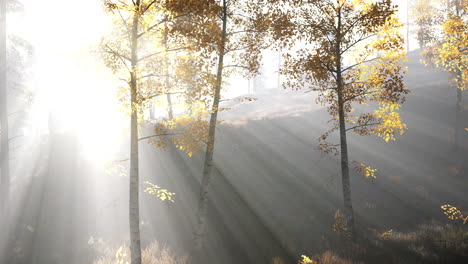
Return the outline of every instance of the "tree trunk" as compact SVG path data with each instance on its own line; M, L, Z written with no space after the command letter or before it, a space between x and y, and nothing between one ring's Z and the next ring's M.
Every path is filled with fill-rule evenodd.
M410 49L410 41L409 37L410 27L409 16L410 0L407 0L406 15L406 35L407 53L409 53Z
M342 182L342 187L344 203L344 211L352 240L355 240L355 228L354 213L352 203L349 169L347 142L346 127L344 103L343 93L344 85L343 86L342 72L341 40L341 9L338 14L337 42L336 45L336 55L337 78L336 78L338 102L339 127L340 135L341 160Z
M1 0L0 3L0 71L0 102L1 112L0 116L1 130L1 137L0 141L1 153L1 178L0 180L1 184L0 193L1 191L0 202L2 219L6 220L7 207L10 189L9 160L9 130L8 119L7 96L6 65L6 0Z
M461 164L461 159L462 153L460 153L460 147L461 149L460 142L461 144L460 137L460 132L462 129L462 127L460 123L461 121L462 104L462 90L460 89L463 81L461 71L457 71L456 82L456 88L457 92L456 107L455 119L454 132L454 152L456 160L456 166L458 169Z
M130 101L131 105L131 117L130 128L131 132L130 141L130 172L129 195L129 218L130 236L131 264L141 264L142 259L141 254L141 249L140 230L139 225L140 221L139 204L139 171L138 140L138 109L137 94L138 90L137 83L136 68L138 60L137 54L138 42L138 30L139 16L140 0L136 0L134 7L135 7L131 34L131 71L130 92L131 96Z
M203 173L200 190L199 205L197 215L197 224L194 236L194 244L193 253L198 252L201 248L203 240L205 224L206 224L206 216L208 201L208 191L210 184L212 170L215 139L215 131L220 99L220 93L222 81L225 50L227 19L227 4L226 0L223 0L222 37L219 49L219 57L217 71L216 83L211 116L209 126L209 130L208 139L204 162Z
M166 50L165 57L165 63L165 90L168 106L168 117L170 121L174 118L173 113L173 109L171 95L170 87L169 66L169 62L167 54L168 46L168 42L167 44L168 38L168 34L169 34L167 25L166 25L164 30L163 37L163 45Z

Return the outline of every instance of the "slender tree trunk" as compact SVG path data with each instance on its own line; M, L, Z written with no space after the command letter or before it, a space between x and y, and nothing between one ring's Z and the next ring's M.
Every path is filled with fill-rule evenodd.
M166 50L165 57L165 85L166 95L168 106L168 117L170 121L174 118L173 113L172 99L171 96L170 85L169 66L169 62L167 54L168 46L168 36L169 32L166 24L163 35L163 45Z
M278 89L281 89L281 71L280 73L281 67L281 57L282 53L281 48L278 52L278 70L277 81L277 85Z
M457 71L456 82L456 88L457 92L456 107L455 119L454 130L454 151L456 162L456 167L458 168L461 164L461 157L462 153L460 153L461 148L460 144L461 142L460 137L460 133L462 129L461 123L462 103L463 105L462 98L462 91L460 88L462 84L463 80L462 79L462 75L461 71Z
M0 212L2 216L2 219L6 220L7 206L9 196L10 188L9 161L9 130L8 119L7 96L6 66L6 0L1 0L0 3L0 71L0 102L1 112L0 116L1 130L1 157L1 180L0 178L1 186L0 191L1 193L0 200L1 205Z
M215 90L209 127L208 141L205 155L202 180L200 189L199 204L197 215L197 224L194 236L193 254L197 252L201 249L204 233L204 229L206 224L206 216L208 201L208 194L212 172L215 137L215 131L220 99L220 93L222 81L225 50L227 19L227 1L223 0L222 37L219 49L219 56L216 81Z
M409 33L410 29L409 16L410 0L407 0L406 15L406 34L407 54L410 50L410 44Z
M338 102L339 127L340 135L341 160L342 182L342 187L344 203L344 212L347 219L347 223L350 230L351 239L354 240L356 235L355 228L354 213L352 203L349 169L347 142L346 127L343 91L344 88L342 76L342 67L341 44L341 10L339 10L338 17L336 52L335 57L336 55L337 78L336 78Z
M142 259L141 254L141 246L139 220L140 216L139 209L139 170L138 139L138 110L137 93L138 91L136 75L138 58L137 50L138 46L138 31L140 0L136 0L131 35L131 79L130 83L131 105L131 119L130 128L131 132L130 143L130 172L129 195L129 216L131 260L131 264L141 264Z
M455 74L457 95L456 104L455 122L454 129L454 152L456 161L455 165L458 169L461 164L460 142L460 131L462 127L460 123L461 119L462 105L462 90L461 90L463 82L462 76L462 72L459 68ZM454 6L456 15L459 15L460 11L458 1L452 1ZM449 4L451 3L449 0Z

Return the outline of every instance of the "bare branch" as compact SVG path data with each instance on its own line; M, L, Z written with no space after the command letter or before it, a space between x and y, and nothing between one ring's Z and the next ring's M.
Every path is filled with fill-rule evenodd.
M113 54L121 58L122 59L124 59L128 61L130 61L132 60L128 57L114 50L108 45L106 43L105 47L110 51L107 51L108 53Z
M16 136L15 136L11 138L8 139L8 141L11 141L17 138L23 137L25 135L18 135Z
M241 65L227 65L223 67L226 68L242 68L248 70L249 70L249 68L245 66Z
M372 59L366 60L363 61L352 65L346 68L341 71L343 73L348 70L359 65L373 61L381 58L380 56L378 57L376 57Z
M138 63L139 62L148 58L161 54L166 52L170 52L184 49L187 49L187 47L181 47L179 48L169 49L157 52L150 54L147 55L142 57L143 58L138 59Z
M155 137L166 136L168 136L181 134L183 133L162 133L164 134L159 134L148 136L141 138L138 139L138 141L139 141Z
M346 132L350 130L354 130L358 128L370 126L375 125L381 124L379 123L367 123L365 124L351 127L347 129L346 128Z

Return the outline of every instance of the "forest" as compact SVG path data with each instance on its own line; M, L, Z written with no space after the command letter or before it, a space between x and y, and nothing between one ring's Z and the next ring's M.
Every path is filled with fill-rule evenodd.
M74 1L0 0L0 264L383 264L468 263L468 105L465 100L468 83L468 0L88 0Z

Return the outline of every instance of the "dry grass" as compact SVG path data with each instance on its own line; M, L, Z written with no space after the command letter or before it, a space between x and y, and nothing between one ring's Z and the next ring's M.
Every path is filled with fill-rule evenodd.
M178 256L174 253L167 247L161 247L157 242L153 242L147 247L142 251L142 264L188 264L189 262L187 257L183 256ZM106 250L105 255L94 261L93 264L123 264L130 263L130 251L128 247L123 247L119 249L117 248Z

